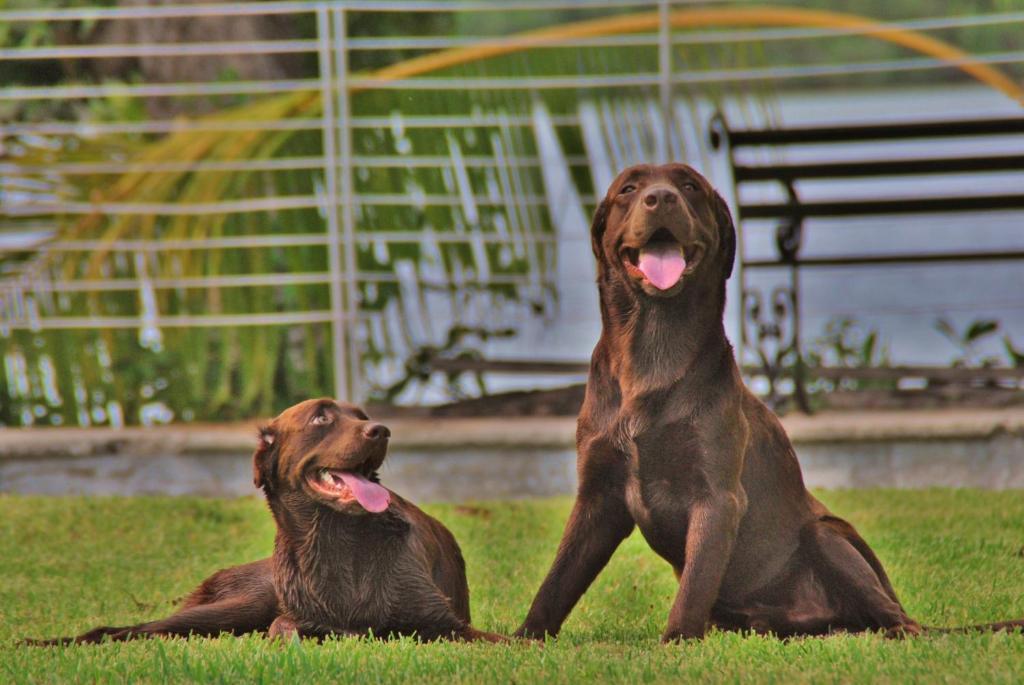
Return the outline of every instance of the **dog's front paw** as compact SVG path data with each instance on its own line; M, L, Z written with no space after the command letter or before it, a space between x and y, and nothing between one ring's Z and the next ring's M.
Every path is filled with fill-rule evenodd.
M457 638L469 641L484 641L492 643L510 643L512 639L504 635L476 629L470 626L467 626L453 635Z
M517 638L542 642L548 637L555 637L555 634L543 629L534 628L524 623L522 626L513 633L513 637Z
M276 618L272 623L268 632L268 638L273 639L279 638L288 640L299 637L299 632L297 623L291 618L282 614Z
M884 631L884 636L888 639L901 639L909 637L920 636L923 632L922 627L917 622L910 621L910 622L892 626Z
M666 644L677 643L689 640L695 640L703 638L705 634L704 630L697 631L680 629L675 629L669 628L661 635L661 643Z

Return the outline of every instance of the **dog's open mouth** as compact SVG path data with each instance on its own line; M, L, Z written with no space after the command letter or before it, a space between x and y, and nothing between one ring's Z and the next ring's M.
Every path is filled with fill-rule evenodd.
M684 247L667 229L662 228L655 232L645 245L639 248L625 248L623 261L628 274L649 284L655 288L664 291L673 288L683 276L688 266L687 257Z
M385 511L390 503L390 494L387 489L356 472L322 468L310 475L308 479L311 487L320 493L330 498L335 499L344 504L356 502L364 509L372 513L379 513Z

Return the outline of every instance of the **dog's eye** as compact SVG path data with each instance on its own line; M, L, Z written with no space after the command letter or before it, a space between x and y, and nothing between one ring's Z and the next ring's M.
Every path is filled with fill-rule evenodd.
M326 414L318 414L311 419L310 424L312 425L321 426L330 424L332 421L332 417Z
M692 182L685 182L682 186L684 190L693 192L699 190L696 184Z
M620 195L632 193L636 190L636 186L632 184L628 184L621 188L619 193Z

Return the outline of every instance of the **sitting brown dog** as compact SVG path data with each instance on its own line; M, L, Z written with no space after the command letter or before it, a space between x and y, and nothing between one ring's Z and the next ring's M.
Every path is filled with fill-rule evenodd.
M185 601L181 609L168 618L127 627L100 627L74 638L27 642L31 644L89 643L156 635L205 635L267 631L272 636L286 634L321 637L331 634L415 635L424 640L443 638L501 641L507 638L472 628L464 562L454 537L441 523L379 484L376 472L385 458L390 431L382 424L371 422L361 408L329 399L308 400L286 410L263 429L253 458L255 486L262 488L278 527L272 558L223 570L206 579Z
M567 615L625 537L638 525L651 547L671 564L680 583L662 640L702 637L708 627L769 632L781 636L847 631L882 630L895 634L918 633L921 626L906 615L877 557L849 523L833 515L806 490L793 448L776 416L744 386L723 327L725 283L732 269L737 238L727 206L703 176L685 164L629 167L616 178L596 212L592 227L592 247L596 256L603 331L595 350L577 430L579 490L555 559L518 634L537 637L557 634ZM1024 625L1024 620L977 627L999 630Z

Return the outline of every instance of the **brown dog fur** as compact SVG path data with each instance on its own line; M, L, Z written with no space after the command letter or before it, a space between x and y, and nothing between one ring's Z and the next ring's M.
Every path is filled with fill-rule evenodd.
M565 618L621 542L637 525L652 548L671 564L680 583L662 639L700 638L710 626L787 636L846 631L880 630L902 635L920 632L920 625L906 615L877 557L849 523L835 516L806 490L793 448L775 415L744 386L723 327L725 285L734 261L736 234L727 206L704 177L689 166L675 165L629 167L615 179L593 217L592 244L597 261L603 332L595 349L577 432L579 486L577 498L553 564L517 634L535 637L557 634ZM678 282L662 291L637 268L638 251L652 239L676 241L683 248L687 267ZM1020 620L978 628L1003 629L1024 625Z
M283 412L261 431L259 445L253 457L255 485L263 489L277 526L273 557L217 572L187 597L179 611L167 618L132 626L96 628L77 637L25 642L37 645L87 643L150 636L215 636L222 633L269 632L270 636L294 634L317 637L335 634L416 635L426 640L442 638L499 641L507 638L470 627L469 595L463 558L454 537L441 523L392 492L386 511L370 513L353 499L351 490L317 487L315 480L323 468L358 473L373 483L386 453L389 432L382 424L372 423L359 407L327 399L305 401Z

